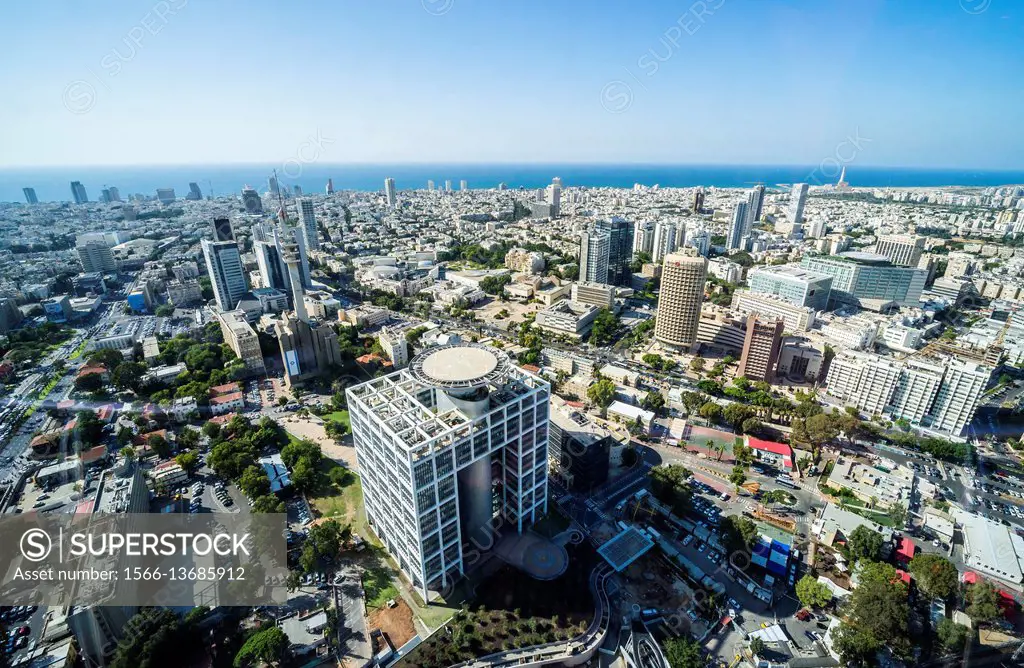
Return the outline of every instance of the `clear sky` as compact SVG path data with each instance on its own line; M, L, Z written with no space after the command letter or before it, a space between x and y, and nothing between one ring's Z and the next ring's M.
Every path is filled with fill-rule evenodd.
M0 31L5 57L0 73L0 166L233 163L287 160L311 135L325 138L316 158L326 162L536 162L813 164L833 155L844 140L857 137L858 163L868 165L1008 169L1022 167L1024 152L1024 5L1012 0L703 0L691 5L689 0L304 0L293 2L186 0L45 0L6 3Z

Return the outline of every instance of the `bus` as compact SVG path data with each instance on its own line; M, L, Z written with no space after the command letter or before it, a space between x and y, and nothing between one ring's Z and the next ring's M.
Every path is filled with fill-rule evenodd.
M792 489L798 489L798 484L794 483L792 479L784 475L780 475L775 478L776 482L784 486L788 487Z

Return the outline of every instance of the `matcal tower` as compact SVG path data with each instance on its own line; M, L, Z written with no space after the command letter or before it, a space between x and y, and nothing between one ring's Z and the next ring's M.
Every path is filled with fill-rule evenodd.
M547 510L548 414L550 387L547 382L517 367L503 351L476 343L434 347L412 359L407 368L347 389L347 395L368 523L426 601L464 574L469 566L463 559L465 551L490 549L498 532L520 533L543 515Z

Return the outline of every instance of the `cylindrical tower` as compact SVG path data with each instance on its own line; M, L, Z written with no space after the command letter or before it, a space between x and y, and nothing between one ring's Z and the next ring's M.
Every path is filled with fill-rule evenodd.
M663 266L655 329L655 336L658 341L676 348L689 349L696 341L707 271L707 261L692 249L686 249L682 252L665 255Z

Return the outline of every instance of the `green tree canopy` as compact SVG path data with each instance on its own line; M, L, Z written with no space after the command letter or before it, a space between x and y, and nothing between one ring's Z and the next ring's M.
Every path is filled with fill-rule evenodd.
M704 668L707 664L702 653L700 644L688 637L679 637L667 640L664 644L665 656L671 668Z
M931 597L947 600L957 591L959 582L958 570L950 561L937 554L922 553L914 557L911 561L909 567L917 582L919 589Z
M253 633L246 641L234 658L233 667L238 668L247 668L257 665L261 662L273 665L283 662L291 655L289 648L290 643L288 638L280 627L272 625Z
M821 608L828 604L833 598L832 592L827 585L818 581L812 574L806 574L796 583L796 591L797 597L805 607L814 608Z
M864 525L860 525L851 533L847 546L851 555L855 561L866 559L873 561L878 561L881 557L881 552L884 540L880 533L871 529Z
M998 596L993 586L986 581L979 581L974 584L968 586L966 593L967 605L966 612L976 623L987 623L999 617L1001 613L998 603Z

